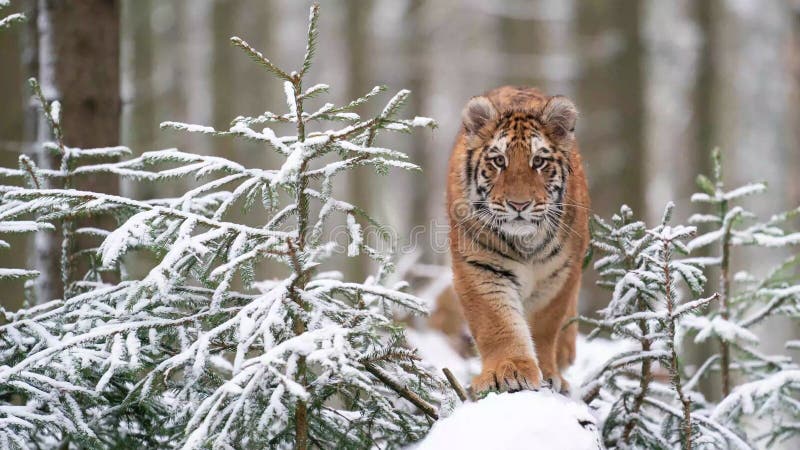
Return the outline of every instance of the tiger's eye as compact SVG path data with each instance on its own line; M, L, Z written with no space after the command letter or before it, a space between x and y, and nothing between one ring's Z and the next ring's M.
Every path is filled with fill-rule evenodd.
M490 160L494 165L501 169L505 167L506 161L504 156L500 155L493 157Z
M534 168L537 169L541 168L544 164L545 162L543 158L539 156L534 156L532 162Z

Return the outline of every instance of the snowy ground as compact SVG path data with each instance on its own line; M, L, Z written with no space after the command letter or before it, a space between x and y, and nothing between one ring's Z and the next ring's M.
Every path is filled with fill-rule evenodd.
M586 405L544 389L536 392L529 391L510 394L492 394L475 403L469 402L460 406L448 417L437 422L423 442L417 446L415 450L442 450L447 449L468 450L501 449L506 450L529 449L588 450L602 449L596 421Z
M535 392L522 392L510 394L491 394L482 400L461 405L435 425L426 439L415 450L448 450L493 449L502 450L525 449L594 450L602 447L597 427L597 420L588 407L579 400L579 389L584 380L591 376L613 355L628 348L623 344L605 339L589 341L579 335L576 361L565 374L573 389L573 398L568 398L545 389ZM452 349L446 337L439 332L408 329L408 341L417 348L421 357L439 369L449 368L464 385L468 385L471 378L481 370L479 358L464 358Z

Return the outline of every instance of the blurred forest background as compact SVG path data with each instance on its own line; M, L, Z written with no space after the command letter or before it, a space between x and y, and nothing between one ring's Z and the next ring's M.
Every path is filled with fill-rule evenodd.
M657 219L669 199L678 203L678 221L689 217L695 175L708 171L710 149L722 148L729 186L760 179L769 182L770 200L752 206L764 215L800 204L800 0L427 0L324 0L318 58L311 79L331 84L332 102L358 97L379 83L414 91L405 114L434 117L440 128L384 144L408 152L425 173L377 175L364 168L344 181L349 198L392 225L402 249L401 268L413 262L447 265L444 189L447 158L460 122L460 111L468 98L501 84L524 84L572 97L580 110L577 132L588 171L594 212L607 218L624 203L649 220ZM126 145L136 152L172 147L203 154L215 154L257 167L274 167L273 153L262 146L159 130L159 123L168 119L225 128L237 115L255 115L283 103L282 88L227 40L239 35L281 66L294 66L303 49L309 2L296 0L18 0L11 9L27 13L28 24L0 32L0 164L12 168L21 152L37 154L42 131L25 79L59 74L62 82L94 89L89 103L98 119L87 124L80 107L63 100L67 145ZM102 190L142 197L181 186L104 185ZM593 276L587 276L581 307L587 313L605 305L607 294L593 287ZM0 252L0 266L22 266L37 258L31 242L29 255ZM11 308L22 296L22 283L0 285L0 301ZM777 344L798 333L789 323L769 328ZM363 277L369 269L366 261L344 268L350 276ZM780 260L781 254L749 258L756 273L763 262ZM104 129L102 136L92 136L92 129ZM69 126L71 114L81 125Z

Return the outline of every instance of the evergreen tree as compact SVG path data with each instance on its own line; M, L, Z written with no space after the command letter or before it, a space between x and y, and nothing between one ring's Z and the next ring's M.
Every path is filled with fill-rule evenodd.
M602 431L608 448L663 449L726 448L729 442L736 448L751 448L737 434L710 418L709 405L700 393L693 391L695 382L686 379L680 356L680 328L683 322L715 300L716 296L689 300L681 299L680 280L692 295L700 295L706 280L702 270L702 262L691 258L675 258L675 254L688 254L684 241L695 233L694 227L669 225L673 204L666 207L661 224L649 230L642 221L633 220L633 211L624 205L609 223L596 216L593 249L603 255L593 265L600 275L600 284L614 291L608 307L600 311L601 319L581 319L596 327L590 337L606 332L616 339L632 341L632 349L618 354L605 363L584 387L586 402L602 411L604 419Z
M689 242L688 247L694 249L714 246L718 255L710 260L720 271L718 286L714 286L720 297L719 307L704 316L691 318L687 325L696 342L717 341L720 351L712 355L694 376L701 377L710 372L719 372L723 399L714 412L716 418L738 428L744 427L744 416L756 415L772 423L767 432L757 437L770 445L800 432L799 421L800 368L790 357L782 355L767 355L758 350L759 338L752 328L772 317L781 315L796 321L800 316L800 255L795 254L762 276L746 272L732 273L736 248L747 247L765 249L800 245L800 232L790 232L787 227L800 212L800 208L776 214L764 222L738 204L746 196L765 194L767 188L764 183L750 183L728 191L724 185L720 150L714 150L712 157L713 176L709 178L700 174L697 181L701 191L692 195L692 201L708 205L709 212L692 215L689 221L709 230ZM736 380L746 383L736 387Z
M590 338L602 332L633 343L632 350L618 353L585 385L585 399L604 413L604 437L609 448L672 448L680 443L683 448L744 448L764 444L769 446L798 434L800 370L788 355L767 355L758 350L759 338L752 328L771 317L780 316L796 321L800 316L800 256L794 255L762 276L743 272L732 274L735 247L783 247L800 243L800 233L788 231L787 225L800 213L800 208L774 215L764 222L737 204L741 198L766 192L764 183L751 183L729 191L724 188L720 152L712 153L713 177L697 177L702 192L693 195L692 201L709 205L711 211L691 216L691 224L711 229L695 237L695 227L667 226L668 211L662 224L652 230L633 218L632 210L625 207L608 222L595 217L593 249L602 255L594 264L600 275L599 284L614 290L609 306L600 312L601 319L582 319L596 326ZM681 364L682 342L685 335L698 345L714 339L721 349L690 373ZM694 390L702 378L718 372L723 399L715 405ZM709 269L719 267L719 284L709 286L718 293L706 299L680 301L682 290L697 296L703 291ZM683 254L712 245L718 246L718 256L673 258L673 254ZM769 424L761 430L749 430L748 418L757 417ZM686 289L680 290L674 281L682 279ZM789 342L786 349L796 348L796 344Z
M356 205L332 197L335 178L348 169L367 165L384 174L391 168L417 170L402 153L374 145L380 132L435 126L430 118L400 119L396 115L410 93L400 90L377 116L363 119L355 110L385 90L379 87L341 107L328 103L311 109L311 100L329 90L327 85L304 86L317 41L318 5L312 6L303 66L292 72L281 69L239 37L231 42L283 83L288 112L235 118L228 130L168 121L161 128L262 142L286 159L277 169L248 168L229 160L170 149L150 152L119 162L103 162L103 158L131 155L126 148L78 149L63 146L59 103L49 102L36 90L57 142L45 144L62 158L59 170L43 170L23 155L18 170L2 169L1 176L19 181L1 186L0 232L44 232L60 221L63 229L62 263L65 297L16 312L0 311L0 417L0 447L11 448L33 442L45 448L72 442L96 448L147 446L195 448L306 448L397 447L422 437L438 414L434 405L450 404L443 385L405 344L402 327L391 319L395 307L422 312L422 301L402 291L404 284L383 285L392 268L389 256L377 250L363 227L383 228ZM73 189L73 179L109 174L157 184L177 177L195 177L200 183L179 197L140 200ZM378 273L363 282L347 281L325 261L339 249L328 237L334 216L344 216L347 226L347 256L370 255L379 265ZM156 256L156 263L143 278L126 273L126 258L142 252ZM262 208L269 219L255 225L226 220L234 207ZM115 230L75 228L76 219L90 215L110 215L120 223ZM268 260L284 266L282 279L255 280L256 264ZM96 237L97 247L74 252L74 238L81 235ZM104 270L121 270L122 282L106 284L100 276ZM65 189L43 189L46 179L61 179ZM2 276L35 277L34 272L4 270ZM316 131L319 122L344 124L334 130ZM73 273L81 259L89 263L86 273ZM294 132L281 136L276 130L289 128Z

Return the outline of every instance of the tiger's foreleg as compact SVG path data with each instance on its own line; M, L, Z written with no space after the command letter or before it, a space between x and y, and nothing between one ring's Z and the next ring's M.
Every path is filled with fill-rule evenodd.
M576 325L572 325L567 329L562 329L568 319L575 315L581 274L580 268L573 268L565 284L557 295L542 309L530 314L529 321L530 328L544 378L554 390L565 392L569 390L569 386L559 370L569 365L568 361L574 358Z
M508 391L539 388L542 378L516 286L513 280L496 274L475 262L470 263L463 259L454 263L454 283L468 323L482 360L482 372L473 379L472 387L475 392L483 392L491 390Z

